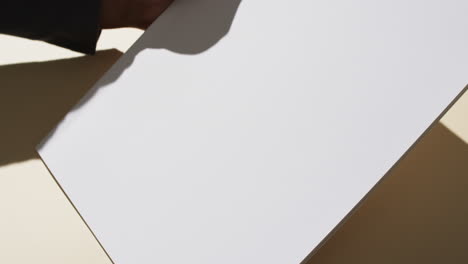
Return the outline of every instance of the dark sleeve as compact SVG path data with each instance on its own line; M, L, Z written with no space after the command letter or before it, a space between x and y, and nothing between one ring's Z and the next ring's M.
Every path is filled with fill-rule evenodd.
M99 24L100 6L100 0L0 0L0 33L12 35L36 40L40 40L76 51L89 54L95 53L96 45L98 39L101 31Z

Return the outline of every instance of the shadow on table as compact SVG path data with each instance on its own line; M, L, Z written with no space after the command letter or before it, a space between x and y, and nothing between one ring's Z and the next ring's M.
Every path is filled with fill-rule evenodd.
M10 163L22 161L36 157L35 147L58 123L66 114L123 53L116 50L100 51L94 56L88 56L76 58L42 62L17 64L0 66L0 166Z
M468 145L441 124L436 124L421 140L400 163L370 194L363 204L306 263L317 264L346 263L350 264L377 263L381 264L412 263L438 264L443 263L468 263Z
M179 54L192 55L202 53L217 44L222 38L228 34L241 0L187 0L175 2L167 11L149 30L151 34L144 34L137 42L113 67L109 68L121 54L117 51L108 51L99 53L95 56L68 60L0 66L0 120L2 128L0 132L0 165L32 158L31 148L38 144L54 127L69 110L82 106L100 89L118 79L121 75L133 62L136 55L146 49L165 49ZM91 89L92 85L109 69L108 73Z
M468 262L468 226L468 191L468 146L442 125L438 124L422 139L382 183L373 191L362 205L334 235L306 263L463 263ZM177 53L189 55L201 53L212 47L228 33L241 0L187 0L176 2L177 16L166 16L152 27L152 34L145 34L136 44L109 72L92 91L88 91L104 72L120 57L121 53L116 50L101 52L95 56L56 61L0 66L0 166L36 157L34 148L55 126L74 105L86 94L81 104L85 103L99 88L115 81L132 62L137 54L146 48L167 49Z
M309 259L308 264L347 263L455 263L468 262L468 224L468 146L441 124L437 124L422 139L382 183L378 185L361 206L323 246ZM37 157L34 148L90 88L95 82L121 55L118 50L100 51L96 56L44 62L0 66L0 166Z

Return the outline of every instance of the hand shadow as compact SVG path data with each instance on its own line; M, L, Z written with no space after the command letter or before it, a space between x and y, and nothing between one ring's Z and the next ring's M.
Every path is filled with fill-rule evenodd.
M242 0L177 0L169 7L145 33L124 55L80 102L76 105L75 109L82 106L100 89L116 81L133 62L135 57L142 51L146 49L165 49L178 54L191 55L201 54L214 46L228 34Z
M88 56L69 59L32 63L28 63L0 66L0 166L11 163L36 158L35 148L42 138L48 134L66 114L123 53L116 50L100 51L94 56Z
M137 54L146 49L165 49L179 54L192 55L202 53L217 44L222 38L228 34L241 0L179 0L174 2L158 20L148 30L123 57L108 70L108 69L122 53L115 50L98 53L92 57L47 62L0 66L0 121L5 129L0 130L0 165L17 161L21 161L35 157L33 149L45 136L53 134L52 130L69 110L78 108L94 95L97 90L117 80L121 75L132 63ZM98 80L106 72L105 76Z
M230 29L241 1L242 0L179 0L174 2L158 20L148 30L132 49L138 52L146 48L161 49L166 49L176 53L190 55L199 54L209 49L218 43L223 37L227 35Z

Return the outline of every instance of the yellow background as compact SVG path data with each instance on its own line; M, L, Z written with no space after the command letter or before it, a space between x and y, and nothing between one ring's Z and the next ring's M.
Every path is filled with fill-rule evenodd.
M100 51L94 56L86 56L39 42L0 35L1 50L0 55L0 264L85 264L103 264L111 262L35 152L34 147L55 125L79 99L139 36L141 31L129 29L104 31L98 46ZM458 101L439 123L434 126L375 189L341 228L309 259L308 263L468 263L468 114L468 93Z

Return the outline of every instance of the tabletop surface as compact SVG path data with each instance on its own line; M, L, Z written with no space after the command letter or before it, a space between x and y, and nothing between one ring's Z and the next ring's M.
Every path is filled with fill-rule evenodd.
M40 146L39 153L115 263L300 263L377 183L460 93L467 83L468 57L467 19L464 13L468 5L463 1L388 1L384 3L367 0L351 1L302 1L286 6L283 1L198 0L176 2L112 68Z

